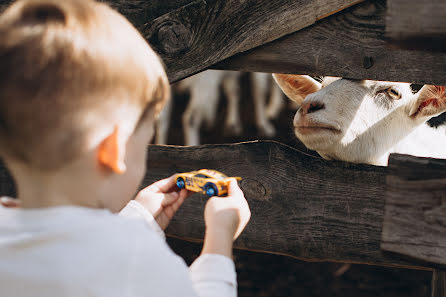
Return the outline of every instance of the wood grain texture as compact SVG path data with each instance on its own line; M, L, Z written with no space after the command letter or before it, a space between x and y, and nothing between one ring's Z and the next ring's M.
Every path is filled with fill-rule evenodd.
M287 73L337 76L355 79L366 79L409 82L414 83L446 85L446 54L437 52L412 51L388 47L385 35L386 2L382 0L364 2L325 19L307 28L265 45L230 58L214 66L214 68L236 70Z
M431 263L446 264L446 160L419 158L403 155L398 155L389 160L389 174L387 181L386 203L381 246L382 249Z
M438 265L405 259L390 253L383 253L380 247L384 207L385 181L388 168L326 160L306 154L280 143L269 141L257 141L238 144L210 145L195 147L161 146L150 145L148 149L147 173L143 182L143 187L175 173L205 168L217 169L229 175L242 176L241 186L249 203L252 213L251 221L243 234L235 243L235 248L284 255L308 261L348 262L421 269L429 269ZM201 243L204 233L203 211L207 199L200 194L194 194L184 204L167 230L168 236ZM11 179L4 174L0 174L0 191L9 191L13 188ZM0 173L6 172L1 168Z
M142 29L143 34L155 48L166 64L169 77L171 81L176 81L207 68L216 63L239 52L245 51L306 27L312 24L317 20L361 1L353 0L301 0L297 1L277 0L251 0L247 1L229 0L198 0L160 17L151 22L147 22ZM174 31L169 34L170 38L165 37L165 31ZM177 46L179 42L183 46ZM165 50L173 48L177 50ZM184 36L188 37L183 40Z
M107 0L102 0L123 13L138 28L159 54L166 65L169 79L173 82L199 72L220 61L235 54L255 47L306 27L331 14L362 1L363 0L300 0L296 1L282 0L250 0L246 1L232 0L213 0L179 1ZM11 0L0 0L0 5L5 6Z
M381 227L383 217L386 168L330 161L307 155L287 146L273 142L252 142L232 145L212 145L193 147L150 146L148 153L149 158L147 174L144 183L146 185L175 173L209 167L233 175L241 176L245 179L240 183L252 209L252 219L246 230L235 244L236 248L286 255L309 261L335 261L411 267L418 265L383 254L380 249ZM201 241L204 233L203 211L206 200L202 195L194 195L187 201L171 224L167 231L167 235L193 241Z
M433 273L431 286L432 290L431 297L446 297L446 270L434 269Z
M446 51L446 24L444 21L446 18L446 2L442 0L387 0L388 5L386 22L386 35L395 45L413 49L418 49Z

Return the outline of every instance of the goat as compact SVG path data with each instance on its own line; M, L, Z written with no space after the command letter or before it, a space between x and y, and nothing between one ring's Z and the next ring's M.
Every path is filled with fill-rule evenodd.
M425 157L446 158L446 135L444 127L433 128L426 123L429 119L446 111L446 102L445 87L426 85L414 95L408 83L402 83L366 80L335 79L329 78L320 83L308 76L302 75L272 74L275 80L286 95L300 106L293 120L295 134L304 144L307 148L317 151L324 159L334 159L352 162L387 166L389 153L399 153Z
M279 87L274 83L271 84L271 75L267 73L252 72L251 75L251 86L254 104L255 118L256 126L260 134L269 137L273 137L276 133L275 128L270 121L278 116L284 105L283 95ZM270 89L269 101L267 96Z
M241 75L239 72L227 71L208 70L181 81L174 87L175 91L181 93L190 92L190 99L188 105L182 117L183 131L186 145L200 145L200 129L203 123L209 128L213 126L216 117L221 87L228 102L224 128L226 134L239 135L242 133L242 123L240 115L240 97L241 93L239 81ZM253 94L255 120L256 126L260 134L270 137L275 136L275 129L271 121L277 117L284 105L283 95L280 89L272 80L270 74L262 73L250 73L252 96ZM167 144L167 136L172 107L172 102L169 103L162 112L157 122L156 144ZM271 97L267 98L269 92Z
M182 119L184 136L186 145L200 145L200 129L203 121L209 129L213 126L217 113L218 103L220 92L220 86L222 86L225 95L228 101L228 113L225 122L225 129L232 131L236 134L241 133L241 123L239 113L239 105L240 93L238 79L240 74L238 72L211 70L207 70L184 80L179 83L178 88L181 92L190 91L190 99Z

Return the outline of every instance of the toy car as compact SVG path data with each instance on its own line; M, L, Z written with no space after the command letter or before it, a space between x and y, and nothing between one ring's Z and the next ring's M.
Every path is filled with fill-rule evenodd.
M176 184L178 188L182 189L184 188L191 191L197 192L201 192L209 197L216 196L222 196L227 195L230 178L222 173L214 170L204 169L200 170L177 174L176 179ZM239 177L234 177L239 181L242 179Z

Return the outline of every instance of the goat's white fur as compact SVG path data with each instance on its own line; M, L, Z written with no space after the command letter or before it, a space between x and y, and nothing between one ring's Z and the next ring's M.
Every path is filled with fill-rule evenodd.
M387 165L389 153L401 153L427 157L446 158L446 136L444 127L434 128L427 125L426 121L446 110L446 99L443 87L425 86L417 93L413 94L409 84L403 83L372 81L356 81L345 79L331 80L324 80L322 85L308 76L274 74L275 80L290 99L296 101L301 107L296 114L293 122L296 136L310 149L317 151L323 158L341 160L358 163L365 163L379 165ZM391 89L400 94L401 98L392 97ZM308 107L312 105L320 107L314 110Z
M224 125L229 129L235 129L238 134L241 130L241 123L239 113L239 100L240 94L238 80L240 74L238 72L211 70L207 70L184 80L179 83L179 88L187 90L191 93L188 105L182 117L183 130L185 139L185 144L189 146L200 144L200 129L203 123L209 128L213 127L217 112L221 85L228 100L228 114Z
M271 84L271 76L267 73L259 73L255 72L251 74L251 86L254 104L255 117L256 125L260 133L261 134L270 137L274 136L276 132L274 126L271 122L271 120L276 118L284 105L283 95L276 84ZM268 101L268 93L270 91L270 95Z
M209 128L213 126L216 119L221 87L227 101L227 112L224 125L225 134L240 135L242 131L242 123L240 113L240 98L241 94L239 80L240 76L240 72L226 71L208 70L183 80L174 86L175 91L181 93L190 92L190 99L188 105L182 117L183 131L186 145L200 145L200 128L204 124ZM276 118L282 109L285 103L282 92L276 84L272 82L271 75L266 73L250 73L251 87L253 97L255 121L260 134L271 137L275 134L275 130L271 120ZM172 101L162 112L157 123L156 144L166 144L172 106Z

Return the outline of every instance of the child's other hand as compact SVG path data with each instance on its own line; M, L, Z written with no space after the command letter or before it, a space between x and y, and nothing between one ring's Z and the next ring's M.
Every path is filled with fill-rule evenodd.
M210 198L206 204L205 209L205 220L207 231L206 233L215 232L220 234L223 233L230 238L234 240L237 239L246 226L250 219L251 213L247 202L242 191L239 187L236 180L232 179L229 185L228 196L223 198L215 197Z
M159 225L164 230L165 230L176 212L189 195L189 191L184 189L180 190L177 187L175 181L175 175L168 178L158 181L140 191L136 197L135 200L140 203L152 214Z

